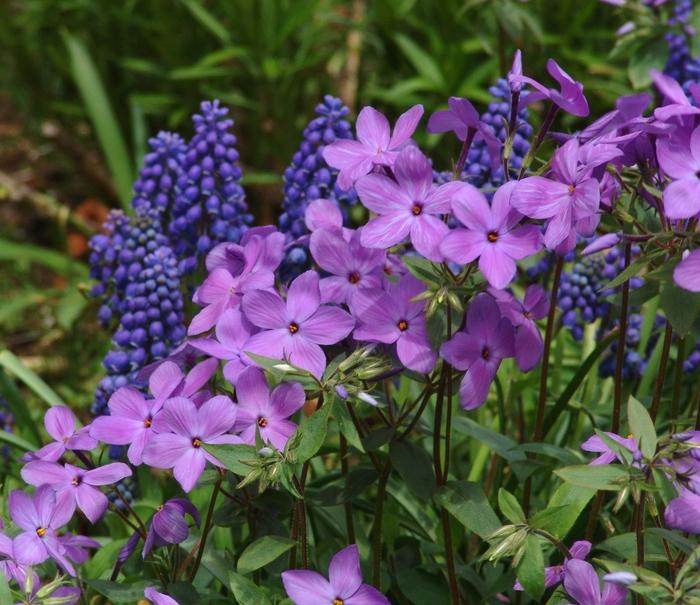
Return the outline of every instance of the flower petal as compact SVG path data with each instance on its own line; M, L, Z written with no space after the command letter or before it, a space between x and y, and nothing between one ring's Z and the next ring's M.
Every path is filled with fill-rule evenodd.
M318 573L308 570L288 570L281 574L282 581L286 592L295 605L318 605L319 603L330 602L337 596L332 593L331 584Z
M290 321L300 325L308 319L319 308L320 302L319 277L316 271L310 270L303 273L293 280L288 290L287 297L287 315Z
M44 418L44 425L48 434L57 441L61 441L66 437L70 437L75 431L75 417L72 411L67 406L54 406L47 411Z
M333 557L329 565L329 579L331 587L336 596L344 600L355 594L362 584L362 575L360 567L359 551L357 545L353 544L337 552Z
M323 345L329 345L337 343L349 335L355 324L353 317L341 308L325 305L318 308L314 314L301 324L298 335L302 336L312 342Z
M255 290L247 293L243 296L241 305L245 316L248 321L257 326L265 329L286 328L288 324L287 308L284 302L277 293L264 290Z

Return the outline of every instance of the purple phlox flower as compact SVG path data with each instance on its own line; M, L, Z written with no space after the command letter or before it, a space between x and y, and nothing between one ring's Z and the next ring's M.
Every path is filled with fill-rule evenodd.
M700 108L694 105L688 97L679 83L672 77L653 69L650 73L654 83L663 96L664 104L654 110L654 116L657 120L664 121L677 117L692 115L696 115L700 113ZM693 84L689 87L695 101L698 101L700 97L700 86Z
M490 289L489 292L497 302L501 314L510 320L515 329L515 358L519 369L524 372L528 372L538 364L543 354L544 346L542 336L536 322L546 316L549 310L549 299L543 288L537 284L533 284L526 289L524 298L521 302L508 292L502 290Z
M399 117L392 133L387 118L375 109L368 106L363 108L358 116L356 126L357 140L347 139L338 140L324 147L322 154L324 159L330 166L339 170L337 185L343 190L347 190L361 177L369 173L376 166L392 167L400 150L413 134L423 114L423 105L415 105Z
M199 334L213 327L227 309L234 308L239 305L242 295L249 290L270 289L274 286L274 271L281 261L284 251L284 236L276 232L264 236L258 235L248 239L245 246L231 243L221 244L211 251L207 258L207 267L210 273L194 294L193 301L204 307L193 318L188 329L188 335Z
M666 216L671 219L684 219L692 217L700 212L700 160L700 125L694 129L690 135L685 131L677 131L670 137L658 139L656 145L658 161L664 173L673 180L664 190L663 197L663 205Z
M587 452L597 453L601 454L589 463L591 465L604 465L609 464L617 460L622 462L620 456L609 447L607 443L597 435L593 435L581 444L581 449ZM611 432L605 432L606 436L620 444L634 454L639 451L637 443L633 436L623 437Z
M384 275L388 277L399 277L408 273L400 254L389 253L384 267Z
M15 554L14 540L5 534L0 533L0 571L8 581L14 580L23 588L29 570L27 565L18 563ZM36 586L40 582L38 575L33 571L34 577L34 583Z
M606 171L600 180L600 202L601 206L609 210L612 209L613 205L620 197L622 189L619 180Z
M575 600L578 605L621 605L625 602L628 591L625 587L614 583L605 582L601 594L600 580L594 568L588 562L577 559L572 559L567 563L563 582L567 593Z
M156 591L154 587L149 587L144 590L144 596L154 605L179 605L177 601L171 597L163 593Z
M619 233L608 233L595 239L584 248L581 253L582 256L587 256L614 247L620 242L621 238Z
M675 482L677 489L681 490L686 488L695 493L700 495L700 460L693 456L692 449L688 454L679 456L667 461L668 465L673 469L675 476Z
M545 588L549 588L563 582L567 564L571 560L585 560L590 552L592 545L589 541L584 540L574 542L569 551L572 557L570 560L566 560L560 565L545 567L544 573L545 575ZM519 581L516 581L513 588L517 591L522 591L523 588Z
M289 437L295 432L297 425L287 419L304 406L305 396L303 387L298 383L282 383L270 392L264 373L258 368L248 368L242 372L236 384L237 416L234 428L244 443L254 445L257 431L264 442L271 444L279 450L283 450Z
M349 242L344 239L341 234L324 229L320 229L312 233L310 240L310 249L316 263L332 276L322 278L319 283L322 303L350 303L355 293L361 289L381 287L386 255L384 250L364 247L361 243L361 229L354 232Z
M520 49L516 49L513 58L512 65L507 77L509 86L511 93L518 93L522 88L522 82L519 78L523 76L522 63L522 53Z
M182 498L173 498L161 505L153 516L147 534L142 553L144 560L154 546L162 546L168 544L178 544L186 540L189 534L189 526L185 518L186 513L193 519L198 527L201 522L199 511L191 502Z
M696 250L684 256L680 263L674 269L673 275L675 283L680 287L693 292L700 292L700 250Z
M295 605L390 605L389 600L374 587L364 584L360 567L359 552L357 546L353 544L341 550L332 557L329 567L329 581L319 573L309 570L289 570L282 573L282 580L286 593Z
M89 558L90 554L87 549L97 549L101 547L100 543L86 536L69 533L59 537L59 541L65 549L67 558L73 562L80 565L85 563Z
M227 360L223 370L224 377L230 382L235 384L241 371L254 363L244 353L251 336L259 330L247 320L239 308L226 310L216 325L215 332L216 338L205 338L189 340L192 346L217 359Z
M616 101L616 109L609 112L594 121L580 132L578 137L581 142L587 142L610 134L614 134L621 129L629 126L633 124L642 124L649 120L642 117L643 112L653 99L649 93L639 93L639 94L623 96Z
M353 335L356 340L389 344L395 343L398 358L404 366L418 372L429 372L435 365L436 355L431 347L427 331L426 319L424 314L425 300L412 302L416 296L425 291L425 285L408 273L397 282L386 284L386 290L378 289L363 290L357 293L353 300L352 312L359 321Z
M47 432L55 441L44 446L36 452L26 454L20 459L24 461L37 460L56 461L60 459L67 450L77 450L86 451L94 449L97 445L97 440L90 436L88 426L76 430L76 418L72 411L66 406L56 406L49 409L44 416L44 425Z
M520 225L522 215L511 207L510 198L518 182L510 181L497 190L490 206L484 194L469 184L462 195L453 201L452 210L457 218L467 229L455 229L448 233L440 245L440 250L445 257L460 264L466 264L479 259L479 268L491 286L500 289L505 288L515 276L517 268L516 261L537 253L542 248L542 237L539 227L535 225Z
M236 408L231 400L225 396L216 396L204 402L200 408L191 400L180 396L166 400L161 412L154 420L154 428L157 434L153 435L143 451L143 461L150 466L163 469L173 468L174 476L185 492L191 491L203 471L207 461L216 466L223 465L202 446L208 444L230 444L241 443L241 439L228 433L233 426L236 419Z
M66 550L57 536L57 531L69 522L74 509L67 501L59 502L52 487L48 485L41 485L32 497L20 490L15 490L9 495L8 506L11 519L22 531L14 540L14 552L18 563L22 565L38 565L51 558L55 561L70 575L75 576L75 570L66 556Z
M193 366L203 354L196 349L190 346L188 341L186 340L179 345L165 358L153 362L145 366L138 372L136 377L138 382L147 382L155 370L163 364L167 362L175 363L179 367L184 370Z
M560 91L546 87L530 77L521 75L513 75L508 79L514 83L520 82L530 84L537 92L531 92L522 98L520 104L521 108L532 103L546 98L563 110L578 117L586 117L589 113L588 103L583 93L583 85L575 80L556 63L552 58L547 61L547 71L560 86Z
M249 291L244 297L242 304L243 313L250 322L262 330L250 338L247 345L249 352L273 358L286 359L292 364L308 371L317 378L321 377L326 366L326 357L320 345L332 345L343 339L352 331L354 324L352 316L340 308L321 304L321 299L318 274L313 271L307 271L299 276L290 284L285 302L277 292L262 290Z
M453 131L459 140L464 141L471 135L474 140L483 139L487 146L493 168L497 168L501 154L501 143L495 135L491 126L481 121L479 114L470 101L465 98L457 97L449 97L448 102L449 109L436 111L430 116L427 127L427 132L432 134Z
M571 249L575 246L577 232L581 235L588 236L593 234L598 223L599 217L600 189L598 181L590 176L591 170L590 166L579 171L579 142L572 138L555 152L552 164L552 179L539 176L528 177L518 182L511 196L511 203L516 210L529 217L539 219L548 219L543 241L547 248L552 250L562 246Z
M687 490L682 490L679 496L668 503L664 512L664 518L666 527L684 532L695 534L700 534L700 495Z
M466 371L460 386L460 399L462 407L467 410L476 409L484 403L488 395L489 388L503 359L515 356L515 331L510 321L502 316L494 299L486 293L480 293L472 301L468 309L465 328L457 333L441 347L440 353L442 357L460 371Z
M339 207L331 201L322 197L311 202L307 207L305 213L305 224L311 233L319 229L324 229L332 231L342 231L343 227L343 217Z
M71 516L77 506L92 523L96 523L106 510L108 505L108 499L97 487L112 484L133 474L125 463L112 463L96 468L87 470L68 464L62 465L53 462L35 461L29 463L22 468L21 475L25 482L35 486L50 485L56 492L56 507L70 509Z
M369 220L362 230L361 243L367 247L384 249L398 244L408 237L416 250L428 259L438 262L443 260L438 246L449 230L446 224L441 220L441 216L449 212L453 198L464 190L466 183L454 181L435 187L430 162L417 147L407 147L399 154L394 167L395 180L383 174L371 174L360 179L356 184L356 190L363 205L379 215Z

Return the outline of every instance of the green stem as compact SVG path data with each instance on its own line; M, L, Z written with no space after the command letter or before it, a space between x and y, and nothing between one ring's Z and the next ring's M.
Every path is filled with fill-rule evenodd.
M670 350L673 332L670 322L667 320L660 363L658 371L650 413L652 421L655 421L658 413L669 357Z
M381 572L381 560L383 511L386 493L386 488L390 472L391 462L387 460L379 479L376 498L376 502L374 514L374 523L372 529L372 584L378 589L380 588Z
M612 423L612 432L616 434L619 432L621 412L622 399L624 356L628 318L630 281L626 280L623 285L622 294L622 304L616 361L614 391L614 403ZM631 243L628 242L625 246L623 271L629 266L631 258Z
M190 572L189 581L193 582L202 560L207 539L213 524L213 513L220 487L223 480L223 475L220 475L215 484L210 499L204 526L203 525L202 535L199 541L195 562ZM186 568L192 556L193 552L191 550L181 569Z
M347 536L348 540L348 544L353 544L356 542L355 537L352 502L348 499L344 503ZM340 433L340 447L341 473L345 482L347 479L348 472L347 449L347 441L344 435Z
M679 412L679 403L680 399L683 373L683 368L685 352L685 338L679 338L678 342L674 380L671 408L671 417L674 422L678 418Z

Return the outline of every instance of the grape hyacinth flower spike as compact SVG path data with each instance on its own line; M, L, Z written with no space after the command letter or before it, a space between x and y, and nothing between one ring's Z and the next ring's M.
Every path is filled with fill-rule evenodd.
M282 581L287 594L295 605L390 605L389 600L375 588L363 582L357 545L353 544L336 553L331 560L329 567L329 576L328 580L318 573L310 570L289 570L282 573Z
M258 431L263 441L272 445L280 451L284 450L287 441L297 428L288 418L304 406L305 400L304 388L298 383L283 383L274 388L271 393L264 373L258 368L252 367L244 370L240 375L236 384L237 414L234 430L240 437L244 443L254 445Z
M173 468L174 476L185 492L191 491L202 473L207 461L216 466L221 467L222 463L202 447L207 444L240 444L242 439L229 433L236 419L236 409L232 401L226 396L221 395L210 398L199 409L194 402L184 397L178 396L166 401L161 412L154 420L154 428L157 432L148 443L143 452L143 461L150 466L163 469Z
M291 364L308 371L317 378L321 377L326 366L326 357L320 345L332 345L344 339L353 329L354 321L351 315L337 307L321 304L318 273L308 270L295 279L289 286L286 302L275 291L257 290L246 293L242 301L243 313L250 322L262 330L248 340L248 351L256 354L278 359L287 359Z
M510 321L502 316L494 299L486 293L480 293L473 299L468 309L465 329L458 332L449 340L442 345L440 355L458 370L466 372L460 384L460 399L462 407L468 411L479 407L486 401L490 386L503 359L515 356L515 336L514 329Z
M455 216L467 229L453 229L442 241L440 248L443 256L462 265L479 259L479 268L491 286L500 289L506 288L515 276L517 267L515 262L537 253L542 246L542 236L539 228L535 225L519 225L522 215L511 207L510 200L517 181L510 181L497 190L490 205L482 193L470 185L465 185L462 195L453 201L452 210Z
M430 162L417 147L407 147L399 154L394 167L395 180L383 174L370 174L357 181L356 189L363 205L378 215L370 220L362 229L361 242L363 246L385 249L398 244L408 237L416 250L431 261L440 262L444 259L438 246L449 230L447 226L441 219L441 215L448 213L454 197L462 193L467 184L455 181L434 187L432 170Z
M364 107L358 116L356 126L357 140L339 140L325 147L322 155L330 166L339 170L337 183L341 189L347 190L361 177L371 172L375 166L392 167L400 150L413 134L423 114L423 105L415 105L399 117L392 132L387 118L373 107Z
M54 406L47 411L44 417L44 425L47 432L55 441L44 446L34 453L27 453L22 457L22 461L39 460L54 462L58 460L68 451L76 450L81 451L88 451L97 447L97 440L90 435L88 426L76 430L76 418L72 411L66 406Z
M622 605L627 599L628 590L623 586L605 581L602 593L599 578L592 565L579 559L572 559L567 563L563 582L567 593L575 600L578 605Z

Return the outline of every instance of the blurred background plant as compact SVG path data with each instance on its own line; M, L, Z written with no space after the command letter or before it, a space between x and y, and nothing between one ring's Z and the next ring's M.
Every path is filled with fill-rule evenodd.
M550 0L370 0L125 0L121 2L95 2L91 0L6 0L0 4L0 50L4 59L0 77L0 364L0 389L15 414L38 415L38 406L20 406L23 397L53 403L60 400L87 411L104 370L100 364L112 335L100 329L96 318L98 303L87 299L87 242L111 208L130 208L131 187L151 136L166 128L191 136L190 118L202 99L217 98L232 111L250 211L260 225L275 221L282 203L282 176L318 103L327 92L341 97L354 116L359 106L370 103L395 116L413 103L423 102L428 113L444 105L449 95L467 96L483 109L493 100L487 89L506 72L515 47L523 50L526 72L536 77L543 74L547 57L554 56L577 80L584 81L593 116L608 111L617 96L648 84L638 75L650 67L664 68L669 45L647 42L661 39L669 7L637 13L639 26L611 52L625 12L594 0L558 0L554 11ZM440 170L448 167L457 150L419 129L418 138L431 152ZM33 439L32 428L25 428L19 438ZM575 130L573 121L562 126Z

